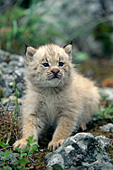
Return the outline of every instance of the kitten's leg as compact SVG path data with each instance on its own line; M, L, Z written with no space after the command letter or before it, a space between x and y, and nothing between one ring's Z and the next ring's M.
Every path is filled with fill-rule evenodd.
M27 142L26 140L29 136L33 136L34 139L38 139L38 137L42 127L41 128L39 127L40 121L36 116L36 108L38 107L36 107L38 103L34 103L34 101L37 101L36 95L32 93L29 94L29 92L26 96L25 103L24 101L23 114L23 132L22 139L19 140L15 142L13 146L15 147L13 148L18 147L22 148L26 147ZM32 102L33 100L33 104Z
M84 123L83 121L80 125L81 129L84 131L87 129L85 121Z
M36 119L37 118L31 115L28 115L30 116L26 118L23 123L23 132L22 139L19 140L15 142L13 146L14 146L14 149L16 147L25 148L27 143L26 139L30 136L33 136L34 139L37 139L37 126L38 120Z
M61 146L65 139L71 135L75 128L76 124L76 116L74 115L70 115L69 113L69 116L65 116L65 117L63 116L59 119L58 124L53 136L52 140L48 145L48 149L51 150L51 151L56 149L60 146Z

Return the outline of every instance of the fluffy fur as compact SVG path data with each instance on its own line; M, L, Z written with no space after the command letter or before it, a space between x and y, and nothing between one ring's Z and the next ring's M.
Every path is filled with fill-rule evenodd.
M76 127L80 127L84 130L86 129L86 125L91 119L93 115L98 109L99 101L100 97L98 92L98 88L94 86L94 83L81 75L75 70L71 61L72 59L72 46L73 45L69 44L62 48L57 45L52 44L48 45L42 46L37 49L31 47L27 47L26 56L27 66L26 70L27 90L23 107L23 138L15 142L14 147L18 147L22 148L26 146L26 140L29 136L33 136L37 139L42 131L46 126L47 124L55 126L55 131L53 135L52 140L47 147L51 150L54 150L60 146L66 138L70 136Z

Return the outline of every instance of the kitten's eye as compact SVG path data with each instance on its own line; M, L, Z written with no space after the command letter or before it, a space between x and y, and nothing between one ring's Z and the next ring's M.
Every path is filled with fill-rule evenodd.
M62 66L65 64L63 62L59 62L59 66L63 67Z
M46 63L41 64L45 67L49 67L49 65L50 64Z

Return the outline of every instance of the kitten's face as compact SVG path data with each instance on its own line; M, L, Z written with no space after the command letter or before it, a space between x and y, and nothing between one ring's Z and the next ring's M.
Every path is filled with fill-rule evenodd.
M70 81L71 62L71 46L70 44L70 49L66 47L64 48L62 48L56 45L45 45L47 46L43 46L38 49L37 50L31 47L28 47L26 55L27 57L28 64L27 77L35 86L42 87L62 87Z

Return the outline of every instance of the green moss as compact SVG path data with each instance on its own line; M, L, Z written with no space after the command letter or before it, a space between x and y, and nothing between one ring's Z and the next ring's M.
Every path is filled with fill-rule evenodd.
M99 136L100 135L105 136L111 139L113 139L113 133L107 132L104 131L100 129L100 126L102 126L109 123L113 123L113 120L109 119L99 119L101 120L97 120L89 123L87 127L87 130L86 131L93 134L95 136Z
M42 167L46 167L46 163L47 165L45 157L48 152L47 149L41 150L43 151L39 150L39 151L34 153L33 156L33 158L36 164L36 166Z
M111 162L113 165L113 145L112 144L110 145L107 147L106 146L106 151L111 158Z

